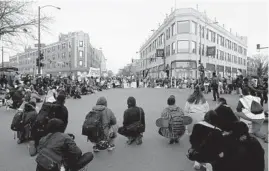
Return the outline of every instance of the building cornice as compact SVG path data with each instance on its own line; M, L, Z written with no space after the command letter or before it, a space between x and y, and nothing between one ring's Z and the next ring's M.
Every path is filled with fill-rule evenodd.
M143 44L140 48L140 51L144 50L149 44L151 42L159 36L160 36L161 33L165 31L164 29L166 28L171 21L178 17L192 16L196 18L202 22L206 24L207 23L213 23L214 21L209 18L204 14L192 8L181 8L183 9L178 9L172 12L164 21L158 28ZM235 42L241 46L242 46L245 48L247 48L247 42L244 42L243 38L233 34L224 28L217 24L210 24L206 25L209 26L214 29L223 34L222 36L229 37L227 38L234 40L231 42Z

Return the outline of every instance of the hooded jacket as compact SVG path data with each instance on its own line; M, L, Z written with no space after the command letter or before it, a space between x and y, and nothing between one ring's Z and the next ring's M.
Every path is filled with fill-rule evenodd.
M224 131L229 132L232 130L232 126L234 122L238 121L238 119L231 108L227 105L220 105L219 107L215 109L215 110L217 114L219 119L217 123L216 124L217 127Z
M183 118L184 114L183 110L179 107L175 105L171 105L167 107L163 110L163 111L161 115L162 118L170 120L173 117L178 116L182 116ZM174 135L171 129L167 128L160 128L161 135L167 138L179 138L184 134L180 135ZM182 126L184 127L183 124Z
M140 120L143 125L144 125L144 127L145 128L145 118L145 114L142 108L136 106L136 101L134 97L129 97L127 101L128 107L128 109L124 111L123 126L125 127L136 122ZM143 130L143 131L144 133L145 129Z
M108 136L108 133L111 126L116 124L117 123L116 118L114 114L111 109L107 108L107 99L106 101L105 97L100 97L97 101L96 106L94 106L92 110L95 111L96 111L102 114L102 127L103 125L105 135Z
M264 112L263 112L259 114L255 114L251 113L251 105L253 101L254 101L260 104L261 99L259 97L251 96L253 95L249 95L245 96L241 98L240 98L237 108L237 112L243 112L248 118L253 119L265 119L265 117Z

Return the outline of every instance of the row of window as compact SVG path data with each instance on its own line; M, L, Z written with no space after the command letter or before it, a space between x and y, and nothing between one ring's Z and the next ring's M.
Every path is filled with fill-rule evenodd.
M35 60L19 60L19 64L23 65L24 64L28 64L35 63ZM59 52L57 55L57 59L65 59L66 57L66 53L62 53L61 58ZM81 49L79 52L79 57L82 58L84 57L84 53ZM56 60L56 55L54 54L51 56L52 60ZM69 57L71 57L71 53L69 51ZM50 57L46 57L49 59L50 59Z
M196 22L187 20L185 21L178 21L174 23L169 27L166 29L165 33L163 33L156 39L147 47L140 54L142 58L146 57L149 53L155 50L164 43L164 38L165 36L166 40L170 39L172 37L177 34L189 33L197 35L198 25ZM205 29L205 27L201 25L199 25L200 35L203 38L205 38L210 41L214 43L216 43L228 49L232 50L241 54L247 55L247 50L239 45L227 39L220 35L209 29Z
M41 49L41 53L44 53L42 54L47 53L53 52L57 49L55 48L58 48L58 50L65 49L66 47L66 43L62 43L60 46L60 44L57 46L50 47L45 49ZM19 56L19 59L22 59L27 58L33 56L37 56L37 51L33 52L27 53L25 55ZM83 41L79 41L79 47L83 47L84 46L84 42ZM69 47L71 47L71 42L69 42Z
M180 40L176 42L174 42L170 45L167 45L165 48L165 53L166 57L173 55L177 53L192 53L197 54L197 52L200 56L201 52L203 56L206 55L206 51L207 47L206 48L204 44L201 45L201 49L199 46L199 53L197 50L197 43L194 41L189 42L188 40ZM221 60L231 62L242 65L246 65L246 60L240 57L235 56L220 50L216 49L216 55L212 57ZM153 56L155 55L154 53L151 57L150 55L150 59L155 57ZM156 60L150 60L150 62L154 62Z

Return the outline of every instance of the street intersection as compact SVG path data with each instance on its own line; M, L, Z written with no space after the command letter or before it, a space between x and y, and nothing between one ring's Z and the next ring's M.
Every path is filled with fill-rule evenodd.
M192 93L192 89L113 89L102 91L92 95L82 96L82 99L66 99L66 105L69 111L69 122L66 132L75 134L77 145L81 148L83 152L92 151L92 144L86 140L86 137L81 135L81 127L86 115L95 104L98 98L102 96L106 97L108 102L108 106L114 113L117 119L118 125L122 125L124 111L127 107L127 98L130 96L136 97L137 105L144 109L146 116L146 131L144 135L142 146L133 145L128 147L125 143L126 139L119 134L115 142L116 149L111 152L103 151L95 155L94 160L88 165L88 170L93 171L135 171L139 170L144 171L162 171L166 170L189 171L193 170L192 166L193 162L189 161L186 156L186 152L190 146L188 136L183 136L179 144L169 145L168 140L158 135L158 129L155 125L155 120L160 117L162 111L167 105L167 98L171 95L175 95L176 99L176 104L183 109L187 98ZM4 107L0 107L0 120L1 124L0 135L0 171L34 171L36 165L35 160L28 155L27 144L17 145L14 139L14 134L10 129L10 124L15 111L11 110L7 111ZM235 110L238 100L238 95L220 95L225 98L230 106ZM212 94L206 94L206 98L212 110L215 106L215 102L212 101ZM260 141L265 149L266 171L268 167L268 146ZM268 128L266 123L263 128L264 132Z

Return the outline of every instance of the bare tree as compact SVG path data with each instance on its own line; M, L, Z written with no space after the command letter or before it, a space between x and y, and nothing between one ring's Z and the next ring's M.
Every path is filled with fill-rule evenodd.
M5 44L14 45L14 44L18 45L19 42L23 42L23 39L25 39L25 36L29 37L32 39L36 39L34 35L36 34L35 28L36 29L37 28L38 20L37 14L36 14L32 11L31 11L33 3L33 1L25 1L7 0L3 0L5 1L0 1L0 37L1 37L5 36L3 40ZM49 28L45 25L53 19L45 16L40 18L41 24L41 28L43 29L47 29Z
M264 76L268 76L268 55L260 54L256 55L255 54L254 58L257 68L257 76L259 77Z

